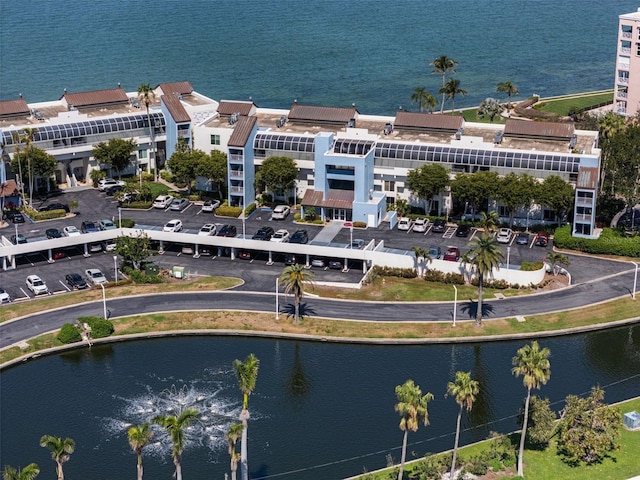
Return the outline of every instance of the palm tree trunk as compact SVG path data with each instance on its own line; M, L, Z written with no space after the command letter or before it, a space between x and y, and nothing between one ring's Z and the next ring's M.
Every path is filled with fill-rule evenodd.
M523 457L525 441L528 418L530 398L530 394L531 388L528 388L525 404L524 416L523 425L520 442L519 451L517 471L517 476L523 477Z
M483 273L478 270L478 297L476 317L476 326L482 326L482 320L483 312L482 314L483 302Z
M442 96L442 100L440 113L442 114L444 110L445 98L445 93L443 93ZM445 86L445 77L446 73L444 71L442 74L442 86L443 90Z
M402 480L403 476L405 462L406 454L407 439L408 435L408 430L405 430L403 438L403 440L401 458L401 462L399 471L398 476L398 480Z
M138 454L137 471L137 476L138 480L142 480L143 478L143 474L142 455L140 454Z
M240 419L243 425L243 428L241 444L241 456L240 460L241 466L241 480L248 480L248 475L247 442L247 421L249 417L249 410L243 409L240 415Z
M300 302L301 300L298 294L296 294L294 300L294 322L295 324L299 324L299 316Z
M176 480L182 480L182 476L181 465L180 460L176 457L174 457L175 471Z
M57 472L58 480L64 480L64 475L62 463L58 461L56 461L57 465Z
M457 454L457 450L458 446L460 429L461 417L463 405L461 403L459 413L457 419L457 424L455 440L454 445L452 462L450 478L452 480L454 480L455 471Z

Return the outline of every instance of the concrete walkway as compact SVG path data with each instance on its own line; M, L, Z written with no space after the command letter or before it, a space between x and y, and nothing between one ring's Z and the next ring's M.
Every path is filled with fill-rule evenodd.
M332 242L334 238L338 235L344 226L344 222L340 221L330 221L314 238L312 243L316 245L324 245Z

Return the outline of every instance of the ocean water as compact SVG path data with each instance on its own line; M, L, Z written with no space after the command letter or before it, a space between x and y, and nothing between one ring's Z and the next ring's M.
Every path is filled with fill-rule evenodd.
M476 105L486 96L497 96L496 83L512 80L524 95L548 96L613 87L618 15L637 10L640 0L472 0L460 3L449 0L191 0L187 2L138 0L0 0L0 99L12 99L22 93L29 103L60 98L64 91L83 91L115 87L119 82L129 92L140 84L190 80L195 89L215 99L253 100L261 107L288 108L295 99L302 103L336 106L356 105L361 113L393 115L398 107L417 108L409 102L412 91L420 85L436 95L442 80L427 63L444 54L459 61L456 76L469 95L456 97L456 107Z

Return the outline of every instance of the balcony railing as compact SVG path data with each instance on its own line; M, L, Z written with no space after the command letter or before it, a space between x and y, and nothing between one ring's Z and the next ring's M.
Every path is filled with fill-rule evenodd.
M586 222L590 223L592 220L592 215L590 214L576 214L575 219L577 221L582 222Z
M631 48L629 47L621 47L620 52L626 54L630 54L631 50Z
M232 177L238 178L242 178L244 173L243 171L234 170L230 170L232 171L229 171L229 176Z
M236 154L237 155L229 155L229 160L230 162L239 163L243 163L244 159L244 157L245 156Z
M576 205L579 206L593 206L593 199L591 198L578 197L576 200Z
M627 78L629 77L618 77L618 83L627 84L629 79Z
M632 38L632 33L630 32L622 32L622 38Z
M616 94L618 98L627 98L627 92L625 91L617 91L617 94Z
M618 64L618 68L625 70L629 70L629 64L627 63L619 62Z
M626 114L626 107L617 107L616 110L617 113L622 114Z
M233 186L229 188L232 193L238 193L243 194L244 192L244 187L242 186Z

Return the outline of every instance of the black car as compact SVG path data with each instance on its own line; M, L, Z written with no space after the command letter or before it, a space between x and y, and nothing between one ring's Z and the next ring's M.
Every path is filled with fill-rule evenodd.
M342 270L343 266L342 267L342 262L337 260L330 260L328 264L330 270L331 269Z
M4 212L3 217L5 220L9 220L13 222L14 223L24 223L25 219L21 212L17 210L8 210Z
M65 276L66 281L70 288L75 289L84 289L89 287L86 282L80 274L76 273L70 273Z
M11 242L16 245L19 244L25 244L27 243L27 239L21 234L16 234L18 235L12 235L11 238Z
M466 237L469 235L470 231L471 230L469 226L465 225L460 225L462 226L459 226L456 232L456 236L459 237Z
M296 255L292 254L286 254L284 260L285 265L293 265L297 264L297 260Z
M290 238L289 243L305 244L308 243L308 235L306 230L301 229L294 232L292 236Z
M67 213L71 212L70 211L69 206L65 204L59 203L53 203L39 209L42 211L63 210Z
M251 260L253 257L253 252L248 250L241 250L240 252L239 250L238 257L240 259Z
M61 238L62 238L62 234L61 233L58 229L54 228L50 228L45 231L46 236L48 239Z
M237 235L237 230L235 226L228 224L226 224L222 226L218 232L217 236L226 237L236 237Z
M90 221L86 221L81 223L81 232L84 233L91 233L97 232L101 231L97 223Z
M261 227L252 237L252 239L256 240L269 241L273 235L274 233L274 229L270 227Z
M444 233L445 229L446 223L444 219L436 219L433 223L432 232L435 233Z
M525 232L519 232L517 236L515 241L517 245L528 245L529 243L529 234Z
M111 187L105 189L105 192L107 196L113 196L118 192L124 189L124 187L120 185L115 185Z

